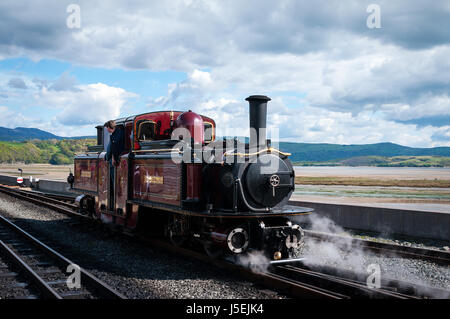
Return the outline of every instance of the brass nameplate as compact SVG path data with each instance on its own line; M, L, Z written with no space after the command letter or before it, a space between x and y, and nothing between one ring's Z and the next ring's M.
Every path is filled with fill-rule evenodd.
M81 177L90 178L91 178L91 171L81 171Z
M145 176L145 181L146 183L155 184L162 184L164 183L164 179L163 176Z

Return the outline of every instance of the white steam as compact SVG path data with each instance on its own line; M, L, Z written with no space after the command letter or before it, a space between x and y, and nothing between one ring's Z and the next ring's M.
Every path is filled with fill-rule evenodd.
M262 252L258 251L252 251L244 255L239 255L237 258L237 264L238 264L251 270L252 272L257 273L266 273L268 272L268 268L270 264L270 261Z
M431 288L427 290L426 286L431 287L437 285L429 278L436 278L438 275L443 281L450 282L450 267L446 268L435 265L426 265L431 270L423 271L421 261L411 261L397 256L391 257L377 256L369 251L365 250L363 246L352 241L352 237L341 227L328 218L312 213L309 217L307 221L309 229L319 232L328 233L339 235L332 241L316 240L311 236L305 235L305 244L301 255L305 258L304 264L315 269L320 269L320 267L331 267L336 268L337 272L345 273L349 271L368 275L368 266L372 264L379 264L381 271L381 277L383 281L394 278L403 281L423 286L425 288L419 292L436 298L448 297L450 293L442 295ZM450 291L450 285L443 288ZM436 273L432 273L432 269L436 269ZM438 284L439 288L443 287Z
M314 214L310 214L308 220L312 230L320 232L341 235L332 242L315 240L313 237L305 236L305 248L302 256L306 258L304 262L307 266L316 266L325 265L358 272L365 272L366 267L365 265L366 261L365 257L366 253L360 245L355 245L352 241L352 237L341 227L328 218Z

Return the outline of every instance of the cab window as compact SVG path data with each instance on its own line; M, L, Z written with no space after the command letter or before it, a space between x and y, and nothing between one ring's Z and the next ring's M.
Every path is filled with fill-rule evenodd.
M139 122L138 131L138 138L140 141L144 141L151 140L155 139L155 123L151 121L144 121L140 123Z
M213 139L214 132L213 131L214 129L212 123L206 122L204 124L204 138L205 142L211 142Z

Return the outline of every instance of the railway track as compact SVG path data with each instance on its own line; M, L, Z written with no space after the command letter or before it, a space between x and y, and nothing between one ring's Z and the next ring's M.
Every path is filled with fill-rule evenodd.
M424 286L391 278L382 277L380 281L380 288L377 289L369 288L366 283L367 278L367 274L337 268L328 266L321 266L316 269L311 269L307 267L297 267L294 265L288 265L281 270L281 272L295 274L294 276L302 276L305 274L323 277L339 283L343 280L353 288L359 288L358 296L368 297L383 298L410 299L432 298L449 299L450 297L450 291L438 288Z
M424 260L447 266L450 265L450 252L432 249L416 247L405 246L397 244L377 242L368 240L354 238L340 235L309 230L304 230L305 235L317 240L332 242L338 247L350 250L354 248L362 249L366 251L370 251L383 256L392 257L399 257Z
M25 275L18 267L11 263L11 261L7 257L0 253L0 299L14 298L19 299L37 299L40 293L37 289L28 283L29 279Z
M432 249L405 246L396 244L378 242L360 239L334 234L308 230L304 230L305 234L312 238L319 240L332 242L338 245L342 242L341 248L351 249L356 247L386 256L411 258L425 260L442 265L450 265L450 252ZM78 217L86 217L79 214L73 215L73 210L79 208L72 203L66 202L75 198L64 195L57 195L44 193L24 191L16 188L12 189L4 186L0 186L0 190L18 198L28 200L37 204L41 205ZM70 209L65 209L57 206L61 206Z
M311 269L303 265L301 261L284 264L276 263L256 266L262 271L255 271L251 264L246 265L238 264L233 260L213 259L201 253L188 249L174 246L169 243L140 236L140 240L160 249L205 262L218 268L233 272L248 280L252 281L269 288L278 290L296 298L344 299L359 298L388 299L411 299L434 298L438 296L445 299L450 298L450 291L418 285L398 280L382 278L380 289L369 288L366 281L368 274L361 274L348 271L338 270L332 267L322 267L318 269Z
M0 252L2 259L0 270L0 278L10 282L0 292L3 298L34 298L57 299L88 299L95 298L124 299L125 297L68 259L40 241L5 218L0 215ZM79 277L75 278L75 270L79 272ZM73 282L70 277L74 273ZM22 294L27 291L31 292L28 294ZM73 288L68 286L74 284ZM70 273L65 272L70 269Z
M319 270L309 269L300 263L267 265L268 272L255 272L250 269L226 260L214 259L195 251L176 246L160 240L147 238L134 234L140 240L150 244L154 247L171 251L177 254L206 262L220 268L233 271L245 278L256 282L267 287L279 290L298 298L316 298L337 299L360 298L388 298L392 299L429 298L440 293L445 295L448 291L426 287L429 293L422 293L427 290L423 287L404 282L390 280L384 281L382 286L378 289L369 288L365 282L367 275L355 274L350 272L346 274L338 273L332 268ZM402 246L383 243L376 243L352 238L352 244L366 247L370 250L383 254L401 255L410 258L419 258L450 265L450 253L420 248ZM93 221L90 217L75 212L74 207L62 204L67 202L39 194L31 194L0 186L0 191L21 199L27 200L79 219ZM336 241L337 235L306 231L307 235L319 240L331 240Z
M16 188L11 188L0 184L0 192L4 193L13 197L33 203L40 206L48 208L75 218L90 220L88 216L83 215L76 212L78 208L75 204L69 203L65 200L60 200L50 197L48 194L42 195L39 193L30 192L21 190Z
M65 207L73 209L79 208L74 204L74 198L70 196L45 193L34 191L28 191L22 190L18 188L10 188L4 185L0 185L0 191L3 190L9 194L13 194L12 192L8 192L8 190L13 190L14 194L21 195L23 200L25 197L29 198L29 201L33 202L33 199L45 199L45 202L48 203Z
M337 295L340 299L359 298L395 299L418 299L420 298L413 295L409 295L393 290L388 287L384 287L381 289L374 289L367 286L365 282L351 280L321 272L315 271L292 265L275 266L271 271L274 273L290 280L312 285L317 288L325 289L329 294L333 293Z

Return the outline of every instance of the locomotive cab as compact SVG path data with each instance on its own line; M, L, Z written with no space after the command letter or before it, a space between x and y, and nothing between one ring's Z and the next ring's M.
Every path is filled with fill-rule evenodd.
M110 177L109 168L109 163L105 161L105 157L109 141L109 132L102 126L97 126L97 145L89 147L87 152L76 155L74 161L74 176L70 178L72 190L84 194L79 200L81 207L89 207L88 213L96 217L115 223L120 222L123 218L110 218L110 215L126 218L126 212L135 209L127 202L131 200L147 200L151 198L162 203L175 205L181 208L181 201L194 198L198 201L198 192L193 187L183 196L179 192L182 180L182 170L186 170L191 179L192 175L197 173L191 168L185 169L180 165L169 163L172 146L178 142L172 134L178 128L186 128L192 135L196 143L201 145L212 142L215 137L215 122L210 118L198 115L191 111L186 112L174 111L165 111L148 113L116 120L116 125L124 130L125 148L120 157L119 165L114 168L114 180ZM159 187L155 180L161 181L165 179L170 184ZM170 174L162 176L172 169L176 169L176 174ZM175 189L172 184L180 187ZM141 186L145 186L145 192ZM130 224L130 228L136 227Z

